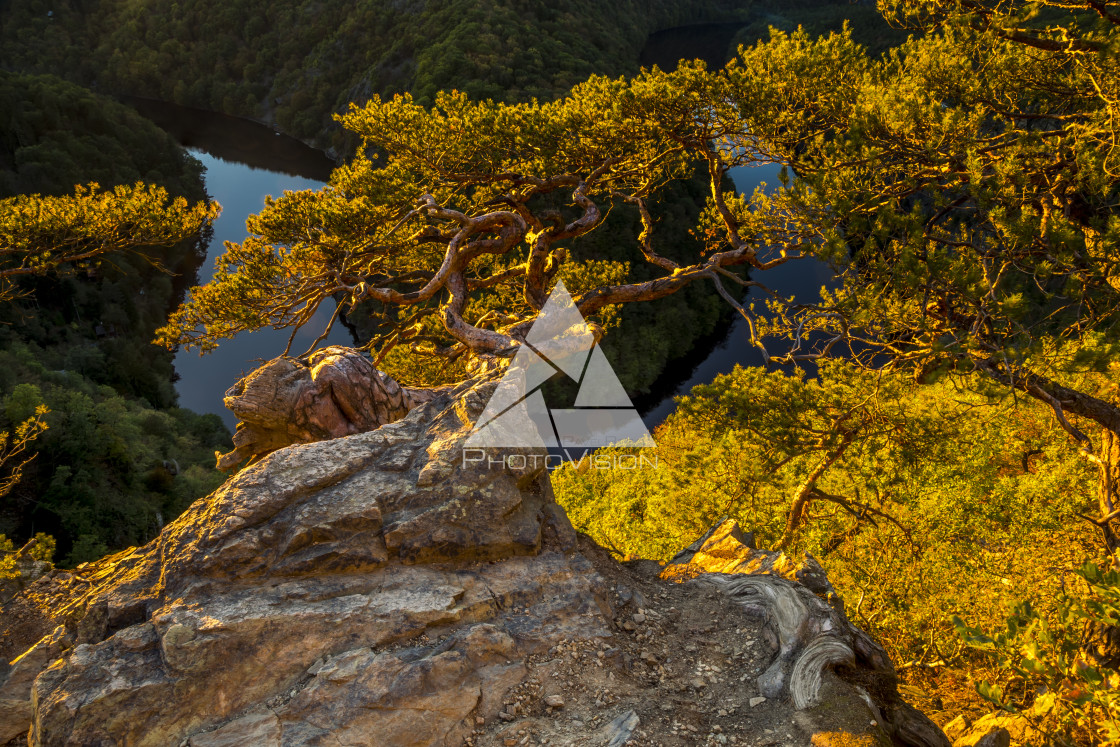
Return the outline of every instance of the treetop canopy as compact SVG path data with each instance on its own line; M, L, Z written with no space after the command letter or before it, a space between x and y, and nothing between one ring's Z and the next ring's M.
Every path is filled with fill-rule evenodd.
M722 71L691 62L672 72L651 69L629 79L590 78L553 103L502 104L444 92L429 109L405 95L352 107L341 121L364 139L364 148L318 192L287 193L249 221L250 237L228 247L213 282L197 290L161 333L161 341L209 348L243 330L305 324L324 301L344 310L363 303L374 308L383 333L369 343L380 354L400 343L447 356L490 354L518 345L558 275L582 267L580 283L567 282L585 316L615 304L657 299L698 279L709 280L750 322L755 345L770 334L790 341L784 359L813 359L842 349L870 367L983 371L1043 398L1064 396L1055 386L1068 366L1113 350L1120 222L1117 207L1117 19L1091 2L1031 3L895 2L887 15L925 33L874 59L845 32L820 38L774 32L771 41L745 49ZM707 207L694 231L707 245L702 255L674 262L660 245L650 209L669 183L691 179L698 169L707 183ZM572 248L572 240L594 230L622 203L638 206L643 228L634 238L655 276L638 281L632 267L609 266ZM843 284L816 304L766 290L765 269L808 255L833 263ZM768 195L739 196L725 178L731 167L762 162L788 164L795 178ZM761 286L767 309L741 307L737 287Z

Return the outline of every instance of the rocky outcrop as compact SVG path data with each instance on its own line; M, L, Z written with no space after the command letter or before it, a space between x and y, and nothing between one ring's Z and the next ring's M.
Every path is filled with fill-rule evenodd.
M283 449L241 472L214 494L194 504L151 544L42 579L4 611L5 632L26 636L37 613L51 631L16 660L0 690L0 699L35 701L32 743L172 745L213 728L274 730L289 742L315 744L324 734L382 734L407 727L405 713L420 714L449 745L472 731L475 716L495 717L499 695L518 679L526 655L567 634L588 640L609 635L597 606L596 576L581 556L570 554L575 538L541 471L459 464L455 447L485 402L486 388L427 403L407 418L372 432ZM441 642L394 651L401 643L437 629L449 631ZM348 697L367 704L347 709Z
M772 731L789 744L938 744L884 728L884 694L832 674L830 667L845 662L858 675L859 658L820 655L824 620L845 632L839 639L855 652L859 645L840 613L823 614L810 603L815 594L785 579L710 573L678 585L657 579L657 564L621 565L573 530L551 494L542 454L507 452L501 460L464 460L462 445L495 386L491 381L440 393L398 421L366 433L282 448L240 472L165 528L154 542L66 572L51 572L14 597L0 612L6 667L0 671L0 741L25 734L32 745L320 745L647 744L653 735L679 734L686 744L696 735L729 745L755 730ZM799 682L798 665L818 673L822 682L811 699L800 702L787 685L770 686L775 661L787 682ZM785 614L791 598L810 611L807 624Z
M337 438L370 431L401 418L415 407L434 398L441 390L403 388L393 379L373 366L369 359L356 350L342 347L327 347L301 360L284 356L272 360L242 379L225 393L224 403L239 419L234 439L235 450L218 458L218 469L228 470L289 445Z
M762 622L778 651L757 681L761 695L770 698L788 696L799 711L820 705L831 670L842 667L859 673L859 684L852 684L871 707L891 738L904 744L950 747L948 739L929 719L902 700L897 691L897 675L888 655L876 641L846 619L842 602L819 563L807 554L797 562L783 553L754 549L752 538L742 532L734 520L723 520L674 558L659 575L666 580L696 579L716 586Z
M824 568L807 552L801 559L795 559L782 552L760 550L755 547L753 533L744 533L734 519L722 519L703 535L671 559L660 575L665 580L680 581L709 573L741 575L767 575L781 577L804 586L843 612L843 603L828 579Z

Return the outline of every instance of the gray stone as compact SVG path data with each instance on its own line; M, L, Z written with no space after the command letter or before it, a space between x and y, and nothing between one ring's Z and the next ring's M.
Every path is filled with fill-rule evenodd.
M7 678L12 729L28 730L34 676L34 745L59 743L220 744L256 730L279 731L284 744L319 744L325 732L394 744L394 728L422 740L422 734L468 734L476 717L495 718L505 692L524 677L524 661L560 637L593 641L609 636L609 621L601 614L597 575L574 551L574 532L553 500L546 475L447 459L469 434L476 414L462 402L485 403L492 381L476 396L453 399L445 393L415 409L407 417L371 432L282 448L235 475L215 493L195 503L148 545L82 568L83 584L62 578L51 590L59 602L45 614L66 615L79 644L68 654L55 644L32 646ZM443 458L446 474L421 486L413 459L430 464ZM436 627L453 632L443 647L407 643ZM276 718L238 716L267 704ZM110 636L112 619L141 618ZM529 617L511 615L513 605L532 611Z
M678 555L661 571L661 579L685 583L694 581L715 586L751 614L763 620L776 650L770 664L756 680L761 696L772 699L789 697L798 712L816 708L821 702L827 677L835 680L832 670L839 664L857 669L862 680L875 681L878 703L865 696L866 706L856 704L853 709L867 714L854 719L881 722L889 735L898 742L925 747L949 747L950 742L933 722L904 701L897 692L897 675L886 651L866 633L847 619L844 607L821 566L810 555L796 561L782 553L755 549L734 520L723 520Z
M605 747L620 747L633 737L634 732L640 724L640 718L632 709L619 715L604 727L602 734Z
M366 744L458 746L481 725L516 730L535 707L577 712L578 693L545 695L530 671L562 644L574 657L579 650L595 671L630 671L630 655L614 647L612 597L589 558L607 554L578 537L552 495L541 454L536 468L464 461L461 448L494 387L493 378L435 394L403 416L374 430L278 448L233 476L217 491L192 505L145 547L129 549L67 573L50 572L12 598L0 614L0 638L14 663L0 674L0 736L28 733L30 746L73 744L187 745L193 747ZM742 606L765 614L778 651L762 690L791 696L809 714L839 703L866 722L877 706L891 724L909 724L892 701L866 706L857 691L829 674L832 664L846 660L875 673L892 671L883 652L830 605L803 586L776 576L744 575L742 563L733 574L698 573L698 596L708 599L713 584ZM622 711L602 730L571 720L585 738L618 747L637 733L640 705L612 703ZM666 611L649 611L641 591L619 588L627 626L643 626L628 642L657 629ZM636 586L657 583L655 574L620 566L607 556L604 574L626 574ZM898 728L892 733L900 744L934 747L938 742ZM661 658L649 653L641 670L655 675ZM721 681L696 678L694 687L717 690ZM688 558L693 566L707 550L702 542Z
M281 747L281 730L279 717L270 712L252 713L235 719L214 731L196 734L188 740L189 747L244 747L248 745L255 747Z

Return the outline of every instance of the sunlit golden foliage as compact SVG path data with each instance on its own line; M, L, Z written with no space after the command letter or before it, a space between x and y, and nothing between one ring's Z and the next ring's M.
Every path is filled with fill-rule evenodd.
M48 427L45 418L49 411L45 405L39 404L32 415L17 425L12 432L0 431L0 499L10 493L15 484L21 479L24 467L34 458L34 454L25 455L31 445Z
M910 686L907 696L931 714L984 710L972 683L998 675L987 660L965 648L951 621L953 614L989 630L1001 624L1015 601L1029 599L1045 614L1055 613L1058 593L1069 585L1071 571L1099 553L1099 532L1075 515L1095 506L1095 471L1044 407L1013 399L979 380L921 385L908 378L862 372L845 363L828 363L815 379L743 368L695 390L655 434L657 468L630 470L564 469L553 473L553 488L578 528L621 555L667 559L724 516L736 518L764 549L782 543L798 495L809 495L788 553L809 552L819 559L845 600L850 617L885 644ZM1034 693L1018 692L1028 705ZM811 477L815 490L803 490Z
M138 183L102 191L97 184L76 187L74 194L60 197L25 195L0 200L0 302L9 301L20 292L14 282L21 277L90 269L122 252L142 252L146 248L171 245L195 235L218 215L221 207L216 203L190 205L184 198L171 198L162 187Z

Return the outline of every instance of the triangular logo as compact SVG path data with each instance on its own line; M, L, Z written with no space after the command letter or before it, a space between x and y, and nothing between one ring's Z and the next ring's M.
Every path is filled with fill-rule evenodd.
M606 358L595 343L593 334L562 282L558 281L541 312L486 406L465 446L476 448L492 447L537 448L547 447L592 448L611 446L655 446L654 441ZM548 409L538 388L547 381L562 372L580 384L574 407L567 409Z

